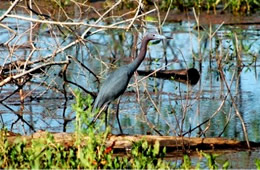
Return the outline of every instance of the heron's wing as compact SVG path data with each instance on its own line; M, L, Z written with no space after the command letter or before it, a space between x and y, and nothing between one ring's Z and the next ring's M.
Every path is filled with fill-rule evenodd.
M95 108L100 108L105 104L110 102L114 100L124 93L124 92L126 89L128 84L131 77L131 75L129 75L128 67L127 66L123 66L111 73L103 83L101 87L95 102L94 107Z

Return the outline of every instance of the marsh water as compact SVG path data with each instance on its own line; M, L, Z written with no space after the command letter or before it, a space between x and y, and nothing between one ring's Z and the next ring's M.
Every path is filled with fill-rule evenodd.
M172 40L150 43L146 58L138 70L155 70L160 68L168 70L194 68L198 69L201 75L199 82L192 86L172 80L159 79L150 77L146 78L136 75L132 79L127 90L121 98L119 113L123 131L127 134L158 134L150 128L154 126L164 135L179 135L198 125L217 112L210 122L203 125L198 129L191 132L188 136L221 137L245 141L240 119L237 116L236 111L241 115L245 123L250 141L260 142L260 63L259 59L260 53L260 32L259 25L237 25L205 24L198 26L195 20L186 20L178 23L166 22L161 28L164 35L173 36ZM16 133L29 134L38 130L45 130L55 132L74 132L74 122L75 113L70 105L75 102L71 90L80 89L71 83L66 86L68 101L64 99L63 88L63 79L60 75L62 66L53 66L45 70L45 74L36 76L23 87L25 101L21 104L19 92L16 93L0 104L1 126ZM64 60L66 55L72 55L102 78L106 77L112 69L131 62L133 54L132 49L135 34L138 38L137 45L138 50L143 35L135 30L127 32L123 30L111 30L100 32L88 37L85 45L79 44L58 55L55 60ZM10 28L17 28L17 34L22 35L13 39L9 44L19 46L10 59L6 58L10 51L4 46L0 46L1 63L4 63L26 58L32 50L26 47L29 37L24 35L30 26L30 22L7 17L4 21ZM32 55L32 60L52 54L53 50L65 46L75 40L72 35L65 38L59 34L55 35L49 34L51 28L42 24L34 34L37 51ZM75 62L71 62L67 74L68 79L80 85L91 92L98 92L98 85L95 79L90 73ZM239 154L230 153L223 155L221 159L234 156L238 160L248 160L245 164L236 167L253 167L254 159L260 157L259 150L252 153L246 152ZM114 134L118 134L119 130L115 116L116 104L112 103L109 110L109 124ZM1 100L12 93L17 87L13 84L2 86L0 95ZM6 42L11 36L7 29L0 28L0 43ZM147 24L147 32L156 31L158 27L152 22ZM218 62L220 57L225 79L221 79ZM136 87L136 80L141 80ZM76 30L80 33L84 30ZM18 115L22 115L22 119Z

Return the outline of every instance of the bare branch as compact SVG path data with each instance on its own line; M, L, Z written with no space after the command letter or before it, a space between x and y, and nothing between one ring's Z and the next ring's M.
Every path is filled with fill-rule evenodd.
M20 0L15 0L9 8L0 18L0 22L7 17L8 13L18 4Z
M110 25L106 26L106 25L88 24L84 22L68 22L52 21L44 20L32 18L16 15L5 15L8 17L18 19L24 20L32 22L41 23L57 25L63 26L67 25L74 26L78 26L82 25L87 26L93 28L97 28L114 29L127 29L127 27L117 26Z
M32 73L37 70L43 68L48 67L46 66L56 65L60 65L67 64L70 62L67 60L65 61L55 62L51 62L37 66L29 70L23 72L19 74L13 75L10 76L6 78L0 82L0 87L1 87L13 80L16 79L20 78L28 74Z

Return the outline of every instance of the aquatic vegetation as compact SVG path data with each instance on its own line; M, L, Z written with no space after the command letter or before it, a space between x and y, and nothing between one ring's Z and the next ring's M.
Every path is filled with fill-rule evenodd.
M260 2L256 0L162 0L155 3L159 3L157 4L160 8L161 9L166 11L169 7L172 9L177 9L180 11L184 11L191 10L192 7L196 8L196 10L201 11L207 11L208 13L212 10L214 14L218 10L224 12L222 11L230 12L237 15L241 15L253 13L257 12L260 8ZM64 8L68 7L73 4L78 3L84 3L84 0L78 0L74 1L68 0L54 0L50 1L46 1L46 3L50 3L53 8ZM123 0L122 0L122 4L120 6L121 9L133 9L137 7L138 3L133 1ZM154 5L154 2L151 0L143 0L142 2L145 7L149 8L149 7ZM104 1L103 4L104 8L106 8L110 7L114 4L115 0L111 0L107 1ZM92 2L88 2L89 5ZM91 1L94 2L96 1Z
M196 1L190 0L180 1L176 0L172 0L172 7L175 8L182 10L188 9L194 7L197 9L201 10L206 9L209 13L209 10L214 10L215 13L217 8L220 10L225 11L230 11L234 13L238 13L242 14L245 13L249 13L256 10L260 8L260 3L256 1L252 0L229 0L231 1L223 0L194 0ZM170 4L171 0L166 0L161 3L165 3L168 5ZM166 7L166 5L163 6Z
M255 12L260 9L260 5L259 1L255 0L163 0L158 2L157 2L160 8L164 10L166 10L170 7L172 9L177 9L181 11L187 11L194 7L195 9L199 11L205 11L205 10L209 13L211 9L216 14L216 10L225 11L231 12L235 14L241 14L239 15L248 14L254 12ZM138 5L137 4L132 2L133 1L124 1L125 6L122 7L130 8L134 8ZM146 6L151 6L155 3L151 0L144 0L143 3Z
M260 159L256 159L255 162L256 166L258 170L260 169Z

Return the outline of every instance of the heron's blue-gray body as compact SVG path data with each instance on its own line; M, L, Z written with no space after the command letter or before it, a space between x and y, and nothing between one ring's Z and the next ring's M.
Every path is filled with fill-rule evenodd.
M103 83L101 87L97 97L95 101L93 109L100 108L105 105L116 99L121 95L123 94L126 89L130 79L132 75L131 76L131 72L128 71L128 65L125 65L116 70L109 75ZM113 90L111 90L111 87L113 87Z

